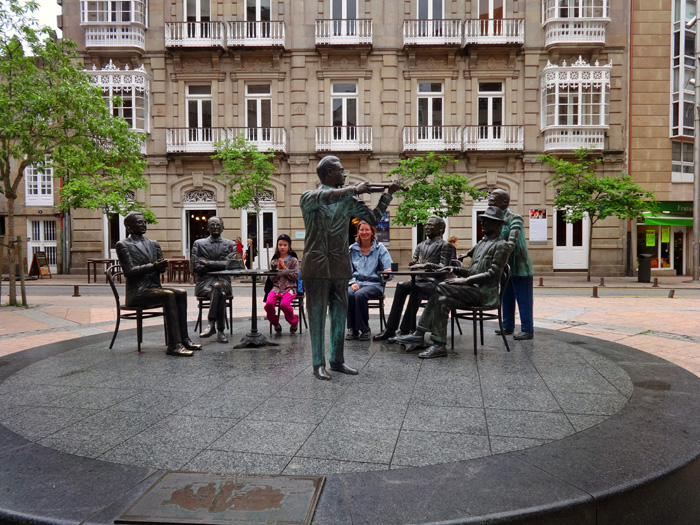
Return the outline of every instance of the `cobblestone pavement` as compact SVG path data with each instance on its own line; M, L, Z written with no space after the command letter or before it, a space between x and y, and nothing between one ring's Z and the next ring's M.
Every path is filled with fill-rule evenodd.
M687 277L659 277L659 287L637 282L635 278L606 278L602 287L598 277L587 283L584 277L547 276L542 278L542 286L538 286L540 278L535 278L535 327L564 331L620 343L664 358L700 376L700 335L697 330L700 316L700 284L689 283ZM116 311L113 298L105 284L85 284L85 276L55 276L50 280L27 282L28 308L0 307L0 356L43 345L113 330ZM234 301L234 340L239 332L244 332L248 324L243 320L251 315L249 301ZM177 285L188 289L190 330L196 319L196 303L191 285ZM241 298L250 296L250 284L235 283L235 295ZM80 286L81 297L71 296L74 284ZM387 311L391 307L392 288L387 291ZM3 304L7 302L7 283L3 283ZM126 322L121 329L132 328L132 323ZM378 329L376 318L371 323L374 329ZM592 297L596 285L598 298ZM156 319L149 324L158 324L163 321ZM257 314L262 315L262 302Z

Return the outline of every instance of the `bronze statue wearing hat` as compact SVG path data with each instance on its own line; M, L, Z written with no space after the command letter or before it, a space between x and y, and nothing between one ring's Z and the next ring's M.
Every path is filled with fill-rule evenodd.
M147 221L141 212L131 212L123 219L129 237L116 243L117 256L126 279L126 306L163 306L167 336L167 354L178 356L192 356L194 350L201 350L201 345L193 343L190 339L187 330L187 291L176 288L161 288L161 274L166 271L168 264L164 257L159 243L144 237L147 230Z
M229 260L236 257L236 243L221 236L224 229L223 220L217 216L209 217L207 227L210 235L206 238L196 240L193 245L192 254L193 269L197 276L195 291L196 297L205 297L210 299L210 306L208 314L208 323L200 334L201 338L207 338L218 332L217 341L221 343L229 343L225 332L226 302L227 297L232 297L232 289L229 275L212 275L208 272L225 270Z
M467 253L467 257L471 257L469 268L449 267L450 271L459 276L439 283L430 298L419 321L416 331L412 334L395 338L396 343L406 345L406 352L425 347L424 338L425 333L430 332L432 345L419 354L419 358L432 358L446 356L447 326L450 311L454 308L498 305L499 300L498 289L501 275L510 255L511 247L500 235L504 219L503 211L496 207L490 206L480 218L484 237Z

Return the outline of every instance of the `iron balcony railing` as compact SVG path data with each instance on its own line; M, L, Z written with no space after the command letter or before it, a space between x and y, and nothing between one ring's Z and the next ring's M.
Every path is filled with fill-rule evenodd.
M524 144L524 126L520 125L470 125L463 128L463 151L500 151L523 150Z
M461 151L462 147L462 126L406 126L403 130L403 151Z
M234 21L232 22L227 22L227 35L226 42L229 47L264 47L279 46L284 47L285 43L285 26L283 21Z
M524 44L524 19L466 19L464 26L464 45L479 44Z
M315 26L315 39L316 45L372 45L372 19L317 19Z
M232 128L227 128L227 138L231 138L237 136L244 136L249 142L257 147L258 151L273 151L277 153L286 153L286 132L285 128L279 127L234 127Z
M605 146L605 135L607 127L559 126L553 126L543 130L544 140L544 151L565 150L576 150L581 148L585 148L595 150L602 150Z
M215 151L215 144L221 141L239 136L244 136L261 151L286 152L286 130L280 127L260 128L234 127L229 128L219 127L198 127L194 128L166 128L166 153L211 153Z
M225 35L224 30L225 26L223 22L170 22L165 24L165 47L211 48L225 48Z
M457 19L419 19L417 20L404 20L403 25L403 39L404 45L462 45L462 21Z
M315 132L316 151L372 151L372 126L317 126Z

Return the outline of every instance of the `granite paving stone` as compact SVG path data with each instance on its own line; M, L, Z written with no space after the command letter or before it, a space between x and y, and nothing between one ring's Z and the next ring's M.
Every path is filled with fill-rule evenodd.
M275 454L293 456L315 429L315 425L298 423L262 421L244 419L234 426L208 447L213 450Z
M475 435L487 435L487 429L485 415L483 409L472 408L429 406L412 403L408 408L403 424L402 429L409 430L474 434Z
M528 438L505 437L497 436L491 436L490 438L491 454L500 454L525 449L537 446L547 443L549 440L534 439Z
M574 427L577 433L592 427L608 419L608 416L600 415L590 415L572 414L568 414L568 418Z
M310 458L360 462L389 464L397 441L399 431L395 429L380 428L367 426L363 427L352 424L343 424L322 422L313 432L296 455Z
M619 393L615 394L571 393L573 392L554 392L554 395L564 411L569 414L605 415L609 416L614 414L624 407L624 405L628 402L628 398Z
M107 451L96 459L127 465L133 465L155 469L180 470L201 451L201 449L188 447L186 441L180 446L163 443L139 443L131 439Z
M128 412L150 412L166 414L173 413L199 397L199 394L186 391L177 393L152 390L151 389L135 391L133 396L111 407L112 410Z
M402 430L399 437L391 463L392 468L424 466L463 460L490 455L489 441L487 435L475 435L458 433L428 432Z
M184 415L202 417L227 418L236 420L241 419L249 414L257 407L264 402L265 397L261 396L251 395L238 393L234 394L229 394L217 388L202 395L199 395L191 399L184 400L175 411L178 415Z
M286 475L323 475L380 470L386 470L387 465L383 464L349 461L330 460L295 456L286 467L282 473Z
M135 436L132 441L136 443L159 443L173 445L184 445L195 448L204 448L212 443L222 435L236 423L235 419L211 417L200 417L172 414L164 416L156 423Z
M37 441L79 421L96 413L96 410L91 410L74 408L36 407L38 408L25 408L11 416L0 419L0 423L11 430L16 430L24 437L32 441Z
M486 409L486 416L490 434L498 436L520 437L551 440L565 437L574 433L574 429L564 413L549 413Z
M326 417L333 406L335 402L332 400L322 399L304 398L270 397L261 404L252 410L246 417L247 420L255 420L317 424Z
M368 398L356 399L360 396L349 396L343 398L336 403L324 420L330 423L334 423L392 429L400 429L408 406L408 399L401 400L397 403L378 402Z
M416 389L410 401L425 405L446 406L456 406L478 408L483 408L483 400L481 394L480 389L473 385L453 384L436 383L428 381L424 381L420 385L416 384Z
M244 452L236 452L217 450L204 450L183 467L183 470L198 472L229 473L242 473L264 475L273 475L282 473L292 457L273 454L260 454Z
M115 406L121 402L129 399L135 395L133 391L123 389L105 388L97 388L84 386L79 392L55 399L47 399L43 406L48 406L62 408L76 408L100 410L106 409Z
M562 409L550 390L545 387L537 388L537 383L531 388L522 388L497 386L489 383L483 385L483 398L485 407L491 409L520 410L546 412L561 412Z

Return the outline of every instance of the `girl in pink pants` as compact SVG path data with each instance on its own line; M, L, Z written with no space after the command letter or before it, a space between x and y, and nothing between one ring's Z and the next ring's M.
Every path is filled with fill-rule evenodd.
M267 296L265 307L267 318L278 334L282 329L276 307L277 301L280 300L280 309L284 314L286 320L290 325L290 332L295 333L298 328L298 318L294 313L291 303L296 296L299 271L299 260L292 254L291 245L291 238L285 234L278 236L276 251L270 263L270 269L285 270L290 272L269 277L273 283L273 287Z

